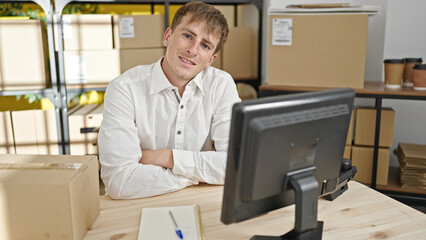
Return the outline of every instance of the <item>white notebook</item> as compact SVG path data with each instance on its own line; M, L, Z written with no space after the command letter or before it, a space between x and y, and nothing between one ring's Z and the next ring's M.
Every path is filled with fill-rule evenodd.
M176 222L182 233L184 240L204 240L204 233L201 218L200 209L198 205L189 205L187 206L161 207L162 208L144 208L142 212L138 240L178 240L180 239L176 233L174 224L170 216L169 211L171 211Z

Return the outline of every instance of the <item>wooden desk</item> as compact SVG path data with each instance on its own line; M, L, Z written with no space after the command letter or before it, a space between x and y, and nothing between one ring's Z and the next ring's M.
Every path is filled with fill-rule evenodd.
M132 200L112 200L106 196L101 196L101 210L100 214L85 237L86 240L99 239L117 240L122 239L137 239L142 207L159 207L198 204L201 208L201 212L205 235L207 240L247 240L255 234L280 235L292 229L294 224L294 205L279 209L262 216L236 224L226 225L220 222L223 186L202 185L190 187L177 192L149 198ZM320 198L318 208L318 219L324 222L323 239L405 239L423 239L426 235L426 215L384 195L355 181L350 181L348 190L334 201L330 201Z

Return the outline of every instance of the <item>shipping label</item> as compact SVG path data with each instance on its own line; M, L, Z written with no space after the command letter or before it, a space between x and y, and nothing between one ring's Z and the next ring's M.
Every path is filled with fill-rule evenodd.
M285 46L291 46L292 44L292 31L293 19L291 18L273 18L272 21L272 45Z
M131 17L124 17L119 19L119 26L120 38L134 38L135 36L134 23L134 19Z

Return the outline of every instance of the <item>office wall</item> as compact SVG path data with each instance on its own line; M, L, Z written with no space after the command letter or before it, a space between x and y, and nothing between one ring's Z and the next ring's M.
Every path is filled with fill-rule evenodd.
M424 11L426 8L426 1L422 0L409 0L405 1L395 0L387 0L387 7L386 30L384 49L384 58L422 57L424 62L426 61L426 32L424 24L426 21L426 15ZM394 108L396 113L393 149L397 147L398 142L406 142L422 144L426 144L426 101L390 100L385 100L383 104ZM396 158L393 154L391 164L397 166Z

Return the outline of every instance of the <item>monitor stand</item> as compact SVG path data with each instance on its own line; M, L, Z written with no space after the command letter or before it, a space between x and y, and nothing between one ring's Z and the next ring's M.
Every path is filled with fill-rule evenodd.
M318 182L311 172L303 172L290 176L290 185L295 192L295 226L293 230L281 236L253 236L250 240L291 240L320 240L322 237L323 225L323 221L317 221L318 197Z
M338 185L335 192L332 193L325 196L324 196L326 200L332 201L334 200L342 194L348 189L348 187L347 183L354 177L357 172L357 168L354 166L352 166L352 163L350 159L342 159L341 167L339 175L339 180Z

